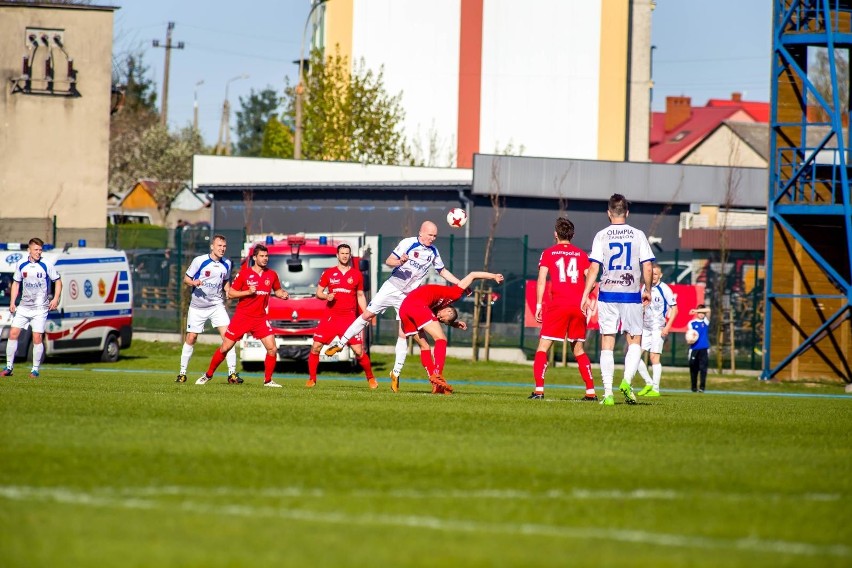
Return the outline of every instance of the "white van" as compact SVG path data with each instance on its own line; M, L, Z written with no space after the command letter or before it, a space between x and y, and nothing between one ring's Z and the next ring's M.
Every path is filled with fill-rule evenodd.
M49 312L45 332L45 356L90 352L99 353L102 361L113 362L118 359L120 349L129 347L132 339L132 288L131 273L125 252L114 249L71 247L59 252L46 244L43 259L54 264L63 281L61 296L56 310ZM27 245L0 243L0 359L4 356L11 322L9 290L15 265L27 256ZM23 330L20 335L16 358L32 360L32 342L29 330Z

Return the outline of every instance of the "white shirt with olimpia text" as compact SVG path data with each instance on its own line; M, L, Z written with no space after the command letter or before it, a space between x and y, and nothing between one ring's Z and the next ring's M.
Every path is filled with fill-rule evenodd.
M12 278L21 285L21 299L17 306L27 308L48 310L50 301L50 284L61 278L52 263L47 261L43 258L38 262L32 262L28 258L18 263Z
M191 308L207 308L224 304L224 297L223 292L225 283L229 281L232 264L226 257L217 262L208 254L195 257L185 273L191 280L201 280L201 285L192 289Z

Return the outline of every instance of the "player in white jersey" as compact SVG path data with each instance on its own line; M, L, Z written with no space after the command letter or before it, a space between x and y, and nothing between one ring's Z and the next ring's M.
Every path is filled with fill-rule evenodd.
M670 287L661 281L662 275L661 267L656 263L652 264L652 282L651 301L645 308L641 346L643 351L648 351L651 364L652 374L650 374L644 360L640 357L638 371L647 384L637 395L641 396L656 397L660 396L660 383L662 367L660 360L664 342L674 322L678 312L675 295Z
M385 264L393 269L391 274L368 304L366 309L349 327L338 342L333 343L326 351L326 355L331 356L337 353L368 324L375 315L380 315L390 307L395 309L399 320L399 309L402 302L409 293L420 285L432 267L451 284L457 284L459 280L444 265L438 250L433 244L437 237L437 227L433 222L425 221L421 225L418 237L404 238L386 259ZM407 339L399 325L395 354L395 363L390 373L392 390L398 393L399 377L406 358ZM434 367L430 346L426 340L415 335L421 349L421 361L429 373Z
M224 257L226 250L226 237L217 234L213 237L210 248L210 253L196 257L187 269L183 280L186 285L192 288L192 295L187 316L186 335L181 355L179 372L176 381L180 383L186 382L188 365L193 353L198 334L204 331L205 324L209 321L219 332L222 338L231 320L223 302L230 286L230 275L233 264ZM228 383L243 383L236 369L236 350L230 350L226 357L229 375Z
M21 329L32 328L33 356L30 378L38 378L40 365L44 352L43 339L48 312L55 309L59 300L62 288L60 277L52 263L41 260L44 242L38 238L31 238L28 244L28 257L18 262L15 268L10 293L10 312L13 316L6 352L7 362L5 369L0 372L0 376L12 376L15 356ZM51 283L55 283L55 290L52 299L50 295ZM20 301L16 307L16 302L20 291Z
M614 359L613 352L617 333L625 333L628 345L624 366L624 377L619 387L628 404L636 404L636 399L630 383L637 370L641 354L641 341L643 329L643 305L649 303L651 299L653 254L644 232L627 224L629 203L622 194L613 194L609 199L607 212L611 225L598 232L594 239L591 253L589 257L592 262L586 277L586 284L581 308L587 313L591 303L589 295L601 272L597 306L599 327L601 338L600 368L604 387L604 398L600 403L609 406L614 405L613 394Z

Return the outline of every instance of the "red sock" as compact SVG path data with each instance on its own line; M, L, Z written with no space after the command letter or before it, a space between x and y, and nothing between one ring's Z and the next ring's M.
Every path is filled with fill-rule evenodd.
M441 375L445 363L447 348L447 343L446 339L439 339L435 341L434 352L435 372Z
M317 371L319 363L319 354L311 352L308 357L308 362L309 378L315 382L317 378Z
M576 357L577 362L581 376L585 384L587 390L594 390L594 382L589 358L587 354L584 353Z
M225 359L225 354L222 353L220 349L217 349L211 359L211 361L206 374L207 377L212 377L218 367Z
M264 361L265 378L264 382L266 383L271 381L273 372L276 364L276 356L267 354Z
M421 350L420 353L421 362L429 376L435 371L435 366L431 350Z
M357 361L364 371L365 376L368 380L375 378L372 370L370 358L365 351L357 360Z
M536 391L543 391L544 387L544 379L548 363L547 351L536 351L534 359L533 371L535 383Z

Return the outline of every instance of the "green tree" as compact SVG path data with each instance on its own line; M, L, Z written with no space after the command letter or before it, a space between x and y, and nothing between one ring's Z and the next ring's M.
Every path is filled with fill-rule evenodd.
M354 161L373 164L410 164L412 159L401 125L405 113L401 105L402 93L392 96L385 91L382 67L377 73L366 68L363 58L350 70L347 58L336 49L335 55L324 58L318 50L312 51L303 104L302 154L305 159L335 161ZM284 123L295 124L295 89L288 85L285 94L287 102Z
M292 132L273 115L267 123L264 131L260 155L261 157L292 158L294 149Z
M156 105L157 97L154 82L149 76L149 68L142 63L143 59L141 51L126 53L114 61L112 77L113 85L123 92L124 97L121 106L121 110L136 114L146 115L151 114L157 116L158 112Z
M236 132L238 139L236 146L237 155L244 156L260 156L264 137L264 133L270 118L278 113L281 103L281 98L272 87L268 87L256 93L253 88L247 98L239 97L241 108L236 114L237 120Z

